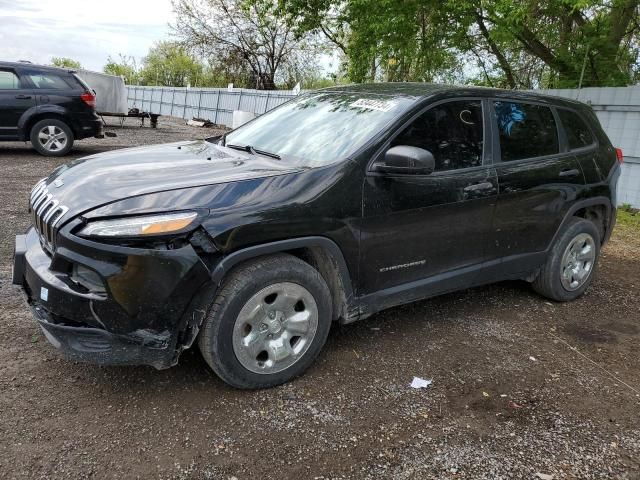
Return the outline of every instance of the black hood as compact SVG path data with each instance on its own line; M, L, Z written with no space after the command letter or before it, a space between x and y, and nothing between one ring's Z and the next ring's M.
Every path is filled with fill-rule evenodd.
M77 215L112 202L136 196L165 191L280 175L303 170L299 165L230 149L204 141L191 141L118 150L85 157L58 168L46 180L48 190L61 204L69 208L65 221Z

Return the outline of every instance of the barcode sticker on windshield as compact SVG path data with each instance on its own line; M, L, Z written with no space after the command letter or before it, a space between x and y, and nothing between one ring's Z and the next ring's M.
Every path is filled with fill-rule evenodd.
M350 104L350 106L354 108L362 108L366 109L379 111L386 112L390 111L396 104L394 101L384 100L360 99Z

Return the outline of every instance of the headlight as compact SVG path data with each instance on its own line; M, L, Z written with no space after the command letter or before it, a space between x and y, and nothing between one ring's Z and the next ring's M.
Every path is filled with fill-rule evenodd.
M153 235L160 235L180 231L192 223L198 215L194 212L183 212L179 213L130 217L108 220L103 220L90 222L78 233L83 236L114 237L131 237Z

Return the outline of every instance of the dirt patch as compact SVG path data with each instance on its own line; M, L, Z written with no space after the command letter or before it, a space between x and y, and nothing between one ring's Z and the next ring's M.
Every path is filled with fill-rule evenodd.
M636 324L621 322L614 322L604 325L608 330L627 335L636 335L640 334L640 327Z
M584 297L568 305L549 302L533 293L524 282L509 282L455 293L382 312L362 322L333 328L323 353L306 375L289 384L268 391L246 392L228 388L210 371L196 349L187 351L176 368L158 372L150 368L109 368L75 363L61 358L45 340L10 280L13 237L29 225L25 202L32 185L63 161L42 158L22 144L0 144L0 207L4 223L0 239L0 478L161 478L192 479L318 478L327 479L534 478L536 471L560 478L640 478L640 362L638 351L640 264L640 233L618 229L604 252L597 279ZM74 158L107 149L209 136L213 134L161 116L157 131L131 123L114 139L79 141ZM433 385L424 391L408 388L413 376L433 379Z
M570 324L563 327L562 331L578 340L587 343L613 343L617 341L617 337L615 335L608 331L586 325L578 324Z

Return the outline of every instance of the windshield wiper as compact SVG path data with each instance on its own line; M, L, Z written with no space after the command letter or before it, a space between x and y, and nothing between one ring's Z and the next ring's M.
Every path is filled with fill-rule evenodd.
M256 154L269 157L280 160L282 158L277 154L273 153L262 150L256 149L249 145L244 146L231 144L225 144L226 147L246 152L254 155Z

